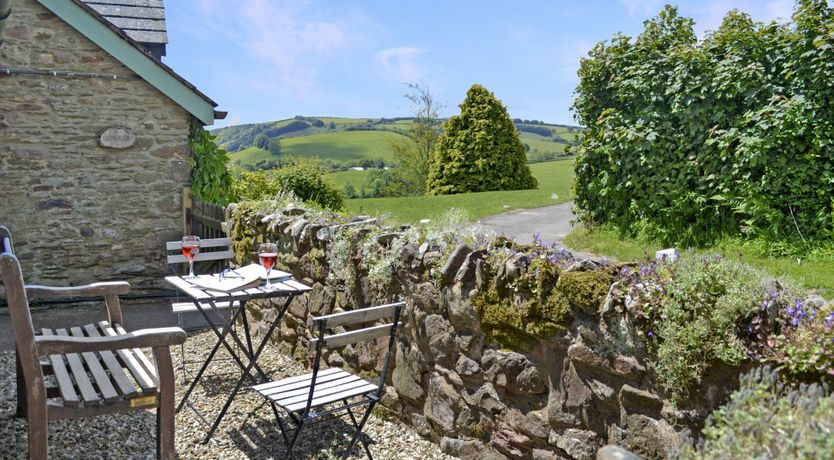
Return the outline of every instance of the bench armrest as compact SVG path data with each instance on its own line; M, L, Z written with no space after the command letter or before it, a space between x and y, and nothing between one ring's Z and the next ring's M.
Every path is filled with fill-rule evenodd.
M130 291L130 284L124 281L113 281L111 282L99 282L81 286L69 287L56 287L36 285L29 285L25 286L27 297L31 298L52 299L57 298L80 297L97 297L104 296L109 318L111 325L122 324L122 314L120 301L118 296L126 294Z
M163 328L145 329L115 336L103 337L42 336L36 336L35 340L38 347L38 352L42 355L65 353L78 353L133 348L164 347L182 344L186 339L185 331L177 327L167 327Z
M112 282L99 282L86 285L69 287L58 287L38 285L26 285L25 287L28 298L51 299L57 298L80 297L97 297L111 295L123 295L129 293L130 289L129 283L122 281L114 281Z

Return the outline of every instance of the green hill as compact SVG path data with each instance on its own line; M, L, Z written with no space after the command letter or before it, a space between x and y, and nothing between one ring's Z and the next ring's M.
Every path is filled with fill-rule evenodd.
M406 134L412 118L350 118L297 116L291 119L260 123L231 126L210 131L217 139L219 145L229 151L232 161L240 166L258 168L285 155L300 157L317 157L336 167L367 166L370 160L383 160L387 165L394 161L394 157L389 145L390 139ZM549 124L534 120L514 119L516 126L526 147L529 162L536 162L562 157L566 146L576 143L576 135L582 131L579 127ZM264 149L255 146L256 138L262 134L267 140L280 139L280 152L277 156Z

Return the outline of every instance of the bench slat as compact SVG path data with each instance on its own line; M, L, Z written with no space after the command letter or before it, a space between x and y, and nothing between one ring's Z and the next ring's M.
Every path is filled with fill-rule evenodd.
M79 407L81 406L81 402L72 382L65 364L63 355L57 354L49 355L49 359L52 366L55 378L58 382L60 393L65 405ZM41 333L45 336L50 336L54 335L53 330L44 328Z
M116 352L141 388L143 393L148 394L156 391L155 382L144 369L130 350L120 349ZM98 325L106 336L118 336L117 332L112 328L108 322L102 321Z
M198 307L192 302L178 302L172 304L172 310L175 314L181 313L198 312ZM215 305L218 310L222 310L230 308L230 302L226 301L221 302L215 302ZM214 311L208 303L204 303L202 308L206 311ZM236 301L231 303L231 306L236 308L239 306L239 302Z
M76 353L67 353L65 356L72 372L72 375L84 401L85 405L99 405L102 401L98 396L81 361L80 355ZM67 330L62 328L55 330L56 334L60 336L71 336Z
M151 377L154 381L157 387L159 385L156 367L153 363L151 363L146 354L141 350L137 348L129 350L135 355L137 359L144 367L146 371ZM127 331L120 325L116 326L116 331L121 335L127 334Z
M199 244L200 248L223 247L227 247L231 246L231 238L215 238L211 239L200 239ZM166 251L174 251L181 250L182 246L182 240L178 241L172 241L166 242Z
M340 375L335 378L324 381L318 378L316 381L316 394L329 388L342 387L350 385L361 380L358 376L350 374ZM299 401L289 401L300 396L305 402L309 394L309 381L305 386L293 389L289 389L271 395L283 404Z
M111 351L101 351L100 355L122 395L127 399L141 394L141 392L131 381L125 372L123 367L119 362L115 354ZM103 335L98 329L95 324L89 324L84 326L84 328L90 337L102 337Z
M86 363L102 396L106 402L112 402L120 399L118 394L111 382L109 377L102 366L99 358L95 352L85 352L80 354ZM69 332L75 337L86 337L83 331L80 327L72 327Z

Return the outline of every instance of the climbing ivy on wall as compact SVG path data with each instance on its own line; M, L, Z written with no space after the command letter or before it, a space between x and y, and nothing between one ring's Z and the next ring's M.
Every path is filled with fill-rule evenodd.
M626 233L678 244L709 244L726 235L741 235L770 241L827 240L834 234L832 199L834 195L834 15L825 0L803 0L797 3L791 23L785 24L753 22L747 14L734 10L728 13L720 27L700 42L693 31L693 21L679 16L676 7L668 6L655 18L646 22L644 31L636 39L621 35L597 44L581 62L574 109L579 122L587 128L576 151L576 204L584 222L608 223Z
M229 159L226 151L218 147L209 132L195 119L191 125L189 139L189 146L193 154L190 158L192 169L192 190L194 197L209 203L224 205L228 204L231 196L232 178L227 166Z

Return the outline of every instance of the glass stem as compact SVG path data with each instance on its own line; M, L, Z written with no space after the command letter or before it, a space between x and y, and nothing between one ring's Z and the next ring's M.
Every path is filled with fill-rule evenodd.
M267 277L266 284L265 286L267 290L270 290L272 287L269 275L270 275L271 269L267 269Z
M193 270L193 260L189 260L189 278L195 278L195 276Z

